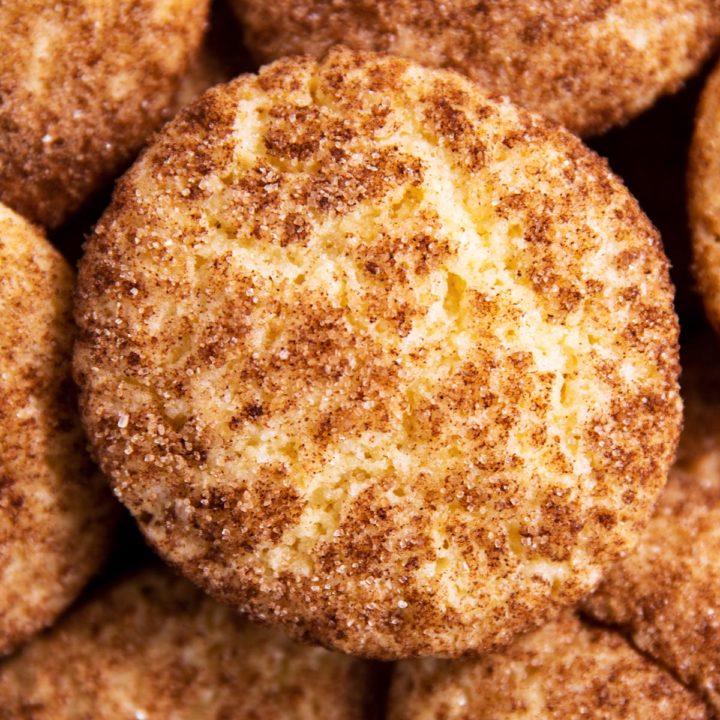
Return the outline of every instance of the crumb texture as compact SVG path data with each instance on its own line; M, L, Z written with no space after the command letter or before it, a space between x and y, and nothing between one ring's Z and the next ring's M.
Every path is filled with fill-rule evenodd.
M519 639L502 652L477 658L458 661L426 660L400 662L396 668L390 695L389 720L573 720L591 718L595 720L710 720L703 704L669 674L638 653L616 632L584 625L574 614L567 613L538 631Z
M295 644L280 633L253 624L226 607L219 605L189 583L158 567L143 570L102 591L73 612L56 627L27 646L21 653L0 666L0 719L5 720L119 720L317 720L362 720L365 716L363 707L369 693L369 673L365 661L318 648Z
M462 72L494 92L507 95L528 108L558 121L581 134L596 134L625 121L647 108L662 94L673 91L698 69L720 36L720 5L717 0L528 0L333 0L230 0L245 28L247 43L259 59L266 61L290 54L320 55L337 42L357 49L382 51L404 56L430 66L451 68Z
M205 588L259 618L284 624L293 634L368 655L453 654L503 643L594 588L604 567L633 545L666 478L678 433L677 330L665 260L657 235L626 190L602 162L569 133L504 101L491 100L461 75L423 68L400 59L336 50L321 62L289 58L212 91L177 118L121 183L82 260L76 310L80 328L75 367L94 449L117 491L160 552Z
M710 76L699 105L695 131L690 154L689 185L689 210L693 239L694 268L699 290L703 298L708 318L720 334L720 65Z
M686 409L685 426L676 463L654 515L636 551L609 572L597 593L586 602L586 610L601 621L621 626L640 649L656 658L686 683L702 694L720 715L720 344L709 334L693 341L683 359L683 389Z
M90 195L112 179L141 147L155 128L164 120L178 83L202 38L208 0L67 0L58 3L41 0L2 0L0 8L0 200L31 220L55 228Z
M8 652L53 620L72 601L104 558L113 524L114 506L109 490L85 453L85 438L81 430L76 404L76 392L70 377L70 361L73 333L71 299L74 277L63 259L34 227L0 204L0 354L0 656Z

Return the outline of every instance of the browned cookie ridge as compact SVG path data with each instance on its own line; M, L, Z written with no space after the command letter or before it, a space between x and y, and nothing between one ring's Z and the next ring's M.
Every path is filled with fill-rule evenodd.
M124 578L77 608L48 633L36 639L14 658L0 665L0 720L75 720L79 718L145 720L253 720L363 720L370 688L368 667L365 661L320 649L295 644L279 632L259 627L208 597L188 583L157 567Z
M716 330L720 333L720 66L710 76L701 99L690 156L689 179L689 212L693 238L694 268L699 290L704 302L708 317Z
M297 53L319 56L337 42L359 49L391 52L431 66L451 68L466 74L492 91L507 95L524 106L560 122L583 135L596 134L633 117L651 105L661 95L675 90L703 63L720 34L720 5L717 0L496 0L332 0L230 0L244 26L248 45L262 62Z
M179 81L201 40L209 0L65 0L59 3L42 0L4 0L0 5L0 200L28 218L51 228L60 224L90 196L118 173L166 117L165 112L173 99Z
M52 622L71 603L104 559L114 524L115 504L102 477L87 456L76 405L76 393L69 376L73 330L71 300L74 279L72 271L36 228L0 204L0 446L0 657Z
M690 344L684 356L682 385L686 406L685 424L676 463L650 523L637 549L608 573L597 593L586 602L586 609L597 618L622 627L641 650L651 655L706 698L720 716L720 345L709 333Z
M390 699L389 720L563 720L648 720L709 720L709 714L702 702L669 674L636 651L618 633L588 626L568 612L558 620L518 640L501 652L477 658L452 662L432 659L400 662L395 672Z
M625 188L577 138L545 120L488 96L461 75L421 67L397 58L335 50L323 60L289 58L211 91L172 122L122 182L81 263L77 308L80 332L75 361L85 421L96 454L120 495L160 553L208 590L258 618L343 650L387 658L423 654L455 655L501 645L592 590L606 566L634 544L665 481L678 433L677 328L665 259L656 233Z

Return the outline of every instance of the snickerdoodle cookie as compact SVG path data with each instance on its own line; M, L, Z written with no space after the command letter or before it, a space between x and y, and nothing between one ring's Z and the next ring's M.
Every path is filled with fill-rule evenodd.
M583 135L596 134L625 121L650 106L658 96L674 90L699 67L720 34L720 5L717 0L570 0L495 0L486 3L475 0L304 0L231 0L245 27L247 44L263 62L293 53L319 55L338 42L358 49L387 51L431 66L451 68L461 71L494 92L508 95L527 108L549 116Z
M587 610L602 621L622 626L637 646L669 668L682 680L703 694L720 714L720 345L711 337L704 336L693 344L684 359L682 383L686 407L685 425L677 460L655 513L637 549L607 575L597 593L586 604Z
M74 278L68 265L33 226L0 204L0 432L0 655L4 655L54 619L76 596L104 558L113 525L114 506L109 489L85 453L85 439L81 429L76 406L76 394L69 375L72 338L71 298Z
M478 718L485 720L580 720L585 717L594 720L707 720L709 715L702 702L669 674L636 651L618 634L612 631L588 626L568 612L558 620L516 641L504 651L474 659L456 661L428 660L403 661L396 668L390 697L389 720L468 720Z
M188 720L206 719L363 720L368 696L370 675L365 661L320 649L295 644L279 632L256 626L226 607L221 606L188 583L159 568L148 569L117 582L75 610L48 633L34 640L15 657L0 666L0 718L47 720L90 718L94 720Z
M709 78L699 106L696 126L690 156L689 183L689 210L693 239L694 269L707 314L714 327L720 332L720 65Z
M178 82L200 42L209 0L67 0L58 3L41 0L3 0L0 7L0 200L28 218L50 227L57 226L95 191L119 172L165 117L165 112L173 99Z
M677 329L665 257L654 229L608 166L564 129L486 94L461 75L422 67L397 58L334 49L324 60L286 59L211 91L172 122L125 178L91 239L81 265L76 314L81 329L74 360L86 426L103 469L158 551L202 586L259 619L284 625L295 635L354 652L381 657L460 653L498 646L592 590L605 567L635 543L666 477L678 434Z

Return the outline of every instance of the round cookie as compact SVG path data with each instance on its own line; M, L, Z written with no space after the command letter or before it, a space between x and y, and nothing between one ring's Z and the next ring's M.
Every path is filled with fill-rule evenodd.
M456 654L498 646L591 591L606 566L634 544L666 479L678 434L677 331L666 264L656 233L616 177L570 133L505 101L493 100L461 75L426 68L395 58L337 49L319 63L307 58L286 59L209 92L172 122L121 182L82 259L76 313L81 332L74 359L86 427L101 465L157 550L204 588L261 620L285 625L291 633L351 652L386 658L423 654Z
M115 506L105 482L87 456L76 405L76 393L69 376L73 332L71 305L74 276L65 262L33 226L0 204L0 436L0 655L7 653L57 617L74 598L103 561L114 525Z
M696 126L690 153L689 180L689 212L693 238L694 268L699 290L704 302L708 317L716 330L720 333L720 65L711 75L704 90L698 110Z
M166 116L166 110L173 99L178 82L200 42L209 0L66 0L62 3L39 0L4 0L0 5L0 127L0 200L29 219L49 227L58 226L94 192L112 179L127 163Z
M254 625L165 570L155 567L130 576L97 594L45 635L38 638L0 667L0 717L40 720L68 720L83 717L112 720L119 718L193 720L200 718L285 718L289 720L362 720L370 693L368 665L364 661L318 648L297 645L278 632Z
M469 720L476 717L485 720L578 720L583 717L598 720L645 720L651 717L657 720L710 720L704 704L670 675L637 652L617 633L583 624L574 614L566 613L561 618L522 638L500 653L455 662L430 659L401 662L397 665L390 693L389 720Z
M601 621L621 626L641 650L655 658L688 685L697 689L720 714L720 345L708 333L693 344L690 351L684 358L683 381L686 409L685 426L676 463L671 472L669 483L661 497L654 515L636 551L610 571L597 592L585 604L586 610Z
M390 52L431 66L456 69L488 88L568 126L582 135L596 134L630 119L651 105L661 95L675 90L698 69L720 34L720 6L717 0L543 0L531 3L526 0L504 0L480 3L475 0L337 0L330 3L323 0L230 0L244 26L248 46L262 62L297 53L319 56L337 42L359 49Z

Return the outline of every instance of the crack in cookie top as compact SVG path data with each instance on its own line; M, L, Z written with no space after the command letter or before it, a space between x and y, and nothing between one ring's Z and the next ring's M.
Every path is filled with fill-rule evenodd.
M665 479L678 434L677 329L666 265L657 234L607 166L568 132L483 92L463 77L392 58L337 49L321 61L289 58L212 90L170 124L124 179L88 245L78 280L76 367L90 442L115 487L159 552L208 590L259 619L284 624L294 635L377 657L460 653L498 646L591 590L606 565L633 544Z

